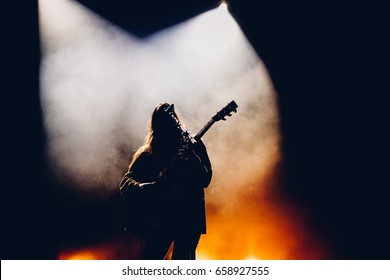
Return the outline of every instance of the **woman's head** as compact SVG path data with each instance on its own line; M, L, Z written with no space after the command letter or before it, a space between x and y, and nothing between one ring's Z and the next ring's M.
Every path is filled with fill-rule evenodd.
M150 130L154 132L154 134L166 134L167 132L176 131L177 129L176 124L174 120L168 111L168 108L170 108L170 112L177 118L177 115L173 108L173 103L172 105L168 103L164 102L159 104L154 108L150 122Z
M150 128L149 141L151 149L160 148L168 149L171 148L176 148L182 137L181 131L178 127L174 119L170 114L172 114L178 121L179 119L173 107L173 104L164 102L159 104L154 108L150 122Z

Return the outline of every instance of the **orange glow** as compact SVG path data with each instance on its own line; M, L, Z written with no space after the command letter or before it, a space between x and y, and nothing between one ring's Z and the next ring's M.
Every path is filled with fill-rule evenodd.
M278 177L274 172L275 168L268 166L267 170L254 180L253 176L243 176L237 179L238 184L231 188L225 190L223 201L219 202L214 196L218 196L218 192L211 192L209 198L213 203L209 204L207 210L208 223L207 227L208 233L202 236L197 252L201 256L207 256L207 259L234 260L256 259L271 260L306 259L326 259L328 252L320 234L315 228L311 227L302 210L290 201L280 195L278 191L280 185ZM217 188L219 186L211 186Z
M326 258L325 251L316 233L303 223L298 214L294 211L283 206L268 205L264 200L257 203L253 202L248 202L230 212L222 213L217 213L209 216L208 234L202 236L198 249L198 256L207 256L206 259L233 259L240 260L251 259L276 260L280 259L284 260L289 259L321 259Z
M225 206L209 204L207 208L207 214L208 222L206 235L202 235L197 251L197 260L253 260L257 259L266 260L311 259L327 259L327 252L326 245L322 239L320 234L307 223L301 210L275 194L275 188L270 187L268 182L268 186L272 191L255 193L251 192L246 193L235 192L230 195L241 196L237 202L225 202ZM87 247L63 250L59 255L59 259L75 260L118 259L138 259L140 254L140 240L126 233L119 236L113 236L111 241L107 241ZM238 190L243 190L243 186L238 186ZM247 190L252 189L247 186Z
M62 251L59 257L60 260L96 260L98 259L94 253L90 251L86 250L83 250L79 251L74 251L76 252L68 251Z
M282 172L279 166L280 161L276 153L259 163L252 159L251 166L245 165L246 168L240 169L243 164L239 165L235 161L220 160L214 159L215 173L212 181L206 192L207 234L202 235L197 250L197 259L222 260L245 260L250 259L273 260L289 260L328 259L331 252L326 242L320 232L310 224L310 220L306 216L303 209L292 200L282 195L280 191L283 187L281 182ZM98 244L61 252L60 259L139 259L142 253L142 240L129 233L122 233ZM229 180L225 180L227 174L235 174ZM248 154L241 156L250 158ZM238 158L238 154L232 156Z
M109 260L132 259L139 259L140 253L141 243L141 239L132 234L121 232L120 234L114 235L107 240L102 240L96 243L87 245L80 247L75 246L75 247L61 249L57 259L64 260Z

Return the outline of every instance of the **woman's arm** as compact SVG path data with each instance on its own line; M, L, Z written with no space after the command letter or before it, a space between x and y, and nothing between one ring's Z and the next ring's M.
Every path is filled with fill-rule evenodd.
M156 181L145 181L145 175L148 171L144 168L148 168L146 155L140 155L133 163L129 168L128 172L124 175L120 183L120 190L123 195L127 195L129 192L132 193L145 192L152 191L156 184Z

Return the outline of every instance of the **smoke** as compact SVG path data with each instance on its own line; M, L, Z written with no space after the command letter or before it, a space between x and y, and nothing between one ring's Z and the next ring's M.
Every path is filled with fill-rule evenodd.
M233 99L239 104L238 114L223 124L217 124L204 137L216 166L227 158L238 159L242 153L249 154L255 159L268 157L264 147L277 139L277 116L271 86L261 63L243 37L233 20L225 15L224 22L219 18L221 11L215 10L160 33L142 42L104 20L73 1L58 0L54 1L41 1L41 30L43 53L41 73L42 105L45 115L45 123L49 137L49 155L58 171L76 181L79 185L88 187L99 186L102 181L104 185L114 186L132 153L141 143L147 131L148 120L155 105L162 101L173 102L183 120L193 133L200 129L215 113ZM242 168L246 163L237 161L231 168ZM230 35L217 40L227 28ZM260 140L264 143L253 145ZM213 22L220 22L216 27Z
M160 32L142 41L106 21L76 2L68 0L40 0L40 18L42 49L41 78L41 100L48 139L47 151L53 174L61 181L70 182L90 196L104 196L118 192L118 185L136 148L141 145L148 129L148 121L155 105L162 101L173 102L180 117L192 133L196 133L215 113L232 100L238 104L238 112L224 122L217 122L203 137L212 163L214 176L206 194L210 234L200 245L201 252L227 240L248 231L247 238L255 238L268 228L247 225L238 232L231 232L237 222L246 214L246 220L255 224L260 212L267 212L276 205L267 205L267 199L277 186L275 176L280 160L280 136L276 97L272 84L264 65L245 38L235 22L226 11L216 9ZM270 219L274 231L293 230L292 223L282 223L287 211L279 215L265 215L266 219ZM267 234L257 246L264 246L273 234ZM224 232L215 233L216 225L222 225L221 221L225 223ZM274 241L281 246L291 241L281 238ZM210 249L207 254L213 258L221 257ZM288 253L275 255L282 258ZM222 248L214 247L216 252Z

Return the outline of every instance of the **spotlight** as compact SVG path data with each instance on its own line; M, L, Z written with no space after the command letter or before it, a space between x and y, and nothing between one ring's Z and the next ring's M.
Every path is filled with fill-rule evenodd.
M226 1L221 1L221 4L219 5L219 9L224 10L228 10L228 6Z

